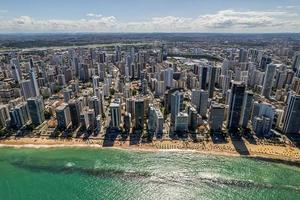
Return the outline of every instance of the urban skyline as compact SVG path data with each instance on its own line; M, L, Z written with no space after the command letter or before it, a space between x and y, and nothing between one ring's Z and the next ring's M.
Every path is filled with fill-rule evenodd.
M39 0L19 1L15 0L1 0L0 15L0 199L15 200L23 199L30 200L42 199L57 200L79 199L90 200L98 199L113 200L136 199L209 199L213 200L242 199L300 199L300 2L295 0L255 0L251 1L237 0L62 0L45 1Z

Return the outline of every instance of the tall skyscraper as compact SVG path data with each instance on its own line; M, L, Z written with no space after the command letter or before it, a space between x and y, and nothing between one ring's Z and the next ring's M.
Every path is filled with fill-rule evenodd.
M68 129L71 124L71 119L70 110L68 104L64 104L66 103L63 104L56 108L56 115L57 121L57 125L60 130Z
M208 102L208 91L206 91L198 89L192 89L192 105L193 103L196 107L198 113L202 116L206 116L207 112Z
M200 106L200 100L201 90L199 89L192 89L191 101L192 103L196 108L198 110Z
M92 97L91 98L89 103L89 107L94 110L95 114L95 116L103 114L101 112L101 103L99 99L97 98L99 97L94 96Z
M288 134L298 134L300 130L300 95L291 95L289 98L287 107L285 113L286 111L283 128L283 133Z
M297 74L299 78L300 72L299 72L300 70L300 52L296 52L293 58L293 62L292 67L293 71L297 73Z
M275 109L271 104L262 102L258 103L259 102L255 102L253 106L252 117L252 124L254 132L258 135L263 135L265 136L269 134L271 129L272 128L275 116Z
M148 126L148 131L151 133L155 133L156 136L161 135L163 132L163 125L164 121L163 116L160 110L156 108L151 105L149 108Z
M40 94L38 85L35 72L33 65L33 62L31 58L30 60L30 65L29 76L31 83L32 90L33 94L33 96L40 96Z
M126 112L124 116L124 128L126 133L129 133L131 128L131 113Z
M266 68L268 64L269 64L273 61L272 60L270 57L262 56L261 58L259 67L263 70L261 71L265 71Z
M100 78L99 76L93 76L92 79L93 83L93 87L94 93L95 95L95 91L97 87L98 89L100 85L99 86Z
M121 48L118 44L116 47L115 45L115 62L117 62L121 61Z
M15 82L19 83L21 79L21 74L20 76L19 71L16 65L12 65L11 68L13 78L15 81Z
M139 130L143 130L144 124L144 114L145 116L144 109L144 99L136 99L135 102L135 129Z
M224 105L218 104L213 103L210 108L210 113L208 123L209 121L210 129L213 131L220 131L222 129L223 121L224 121L225 107Z
M170 105L171 109L171 122L174 123L175 123L175 119L177 115L180 111L181 109L181 105L183 101L183 95L180 91L176 90L175 92L171 94L171 102L170 100L171 107Z
M22 73L20 67L20 63L18 59L17 58L13 58L10 60L10 64L12 67L13 75L15 80L18 82L21 80L22 80Z
M199 79L201 89L205 90L207 89L207 85L205 84L207 84L208 68L207 66L202 66L200 70Z
M9 114L9 105L7 104L5 105L0 105L0 127L2 127L2 128L7 126L10 119Z
M233 81L235 82L232 82L231 95L230 93L229 107L227 121L227 127L230 128L238 128L242 110L243 101L245 90L245 85L243 84L245 83Z
M89 71L88 66L89 65L85 64L82 63L78 65L80 66L79 69L79 80L81 80L83 82L87 82L89 79Z
M209 96L208 91L201 90L200 95L200 104L198 112L202 117L206 117L207 114L208 102L209 104L208 99Z
M197 118L199 115L195 107L193 106L188 106L188 126L189 130L193 131L197 128L198 124L198 122Z
M28 106L29 112L31 119L33 125L39 125L45 121L44 112L44 106L43 99L40 95L39 97L34 97L27 99Z
M262 95L266 97L266 98L270 98L271 92L272 92L272 88L274 80L274 78L276 70L276 65L272 64L268 64L267 67L265 74L263 86L262 93Z
M21 92L25 99L27 99L31 97L34 97L32 85L30 80L21 80L20 82Z
M239 54L239 60L240 64L242 62L248 62L248 51L245 49L240 49Z
M27 102L22 102L14 107L9 111L10 119L11 117L11 121L10 123L11 127L16 128L20 128L22 127L29 121L30 117L28 109L28 105Z
M116 102L112 102L110 105L111 115L111 127L114 128L118 128L120 127L121 119L121 115L120 104Z
M172 88L173 84L173 76L174 72L173 68L170 67L166 69L165 68L164 75L165 88Z
M209 89L208 87L209 93L209 98L213 98L213 96L215 88L216 78L217 72L217 68L213 66L210 68L210 72L209 75L210 73L209 84Z
M176 117L175 122L175 131L177 132L181 132L188 131L188 114L183 112L179 112Z
M66 89L63 89L64 102L67 103L68 103L68 102L71 98L72 94L72 90L68 88L64 88Z
M244 128L247 128L248 123L250 119L253 103L253 93L249 91L248 90L245 94L243 102L241 115L240 122L240 126Z
M80 106L78 101L74 99L71 99L68 103L70 111L71 119L72 123L72 127L75 128L79 126L80 120Z

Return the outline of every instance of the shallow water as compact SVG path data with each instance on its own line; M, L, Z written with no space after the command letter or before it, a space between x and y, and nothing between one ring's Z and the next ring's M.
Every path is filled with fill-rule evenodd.
M257 160L248 158L206 155L190 152L141 152L124 150L108 149L66 148L54 148L42 149L22 148L18 149L10 148L0 148L0 199L24 199L28 200L35 199L63 200L68 199L82 199L86 200L93 199L300 199L300 168L286 165Z

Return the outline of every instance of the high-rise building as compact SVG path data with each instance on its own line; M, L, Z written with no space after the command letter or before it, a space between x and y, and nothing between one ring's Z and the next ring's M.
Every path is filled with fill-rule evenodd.
M263 116L259 117L255 117L253 123L253 131L258 135L267 136L270 132L270 128L272 124L272 120L269 117Z
M198 114L196 108L193 106L188 106L188 126L189 130L190 130L194 131L197 127L198 125L197 116Z
M213 131L218 131L222 130L223 120L224 122L225 107L224 105L218 104L213 103L210 108L209 122L210 128Z
M298 134L300 130L300 95L291 95L289 98L287 107L285 113L286 111L283 128L283 133L288 134Z
M239 60L240 64L242 62L248 62L248 51L245 49L240 49L239 54Z
M229 107L227 121L227 127L230 128L238 128L242 110L243 101L245 90L245 84L241 82L238 82L234 81L233 83L232 81L231 95L230 93Z
M144 109L144 99L140 98L142 99L136 99L135 102L135 129L138 130L143 130L144 124L144 114L145 116Z
M10 60L10 64L12 67L12 71L14 80L18 82L19 83L22 78L22 74L20 66L20 63L18 59L17 58L13 58Z
M263 70L261 71L265 71L266 68L268 64L269 64L273 61L272 60L270 57L262 56L261 58L259 67Z
M71 119L70 110L68 104L65 104L65 103L61 105L56 108L56 115L57 121L57 125L60 130L68 129L71 124Z
M88 66L89 65L85 64L82 63L78 65L80 66L79 69L79 80L81 80L83 82L87 82L89 79L89 71Z
M179 112L176 117L175 120L175 131L178 132L183 132L188 131L188 114L183 112Z
M267 103L261 103L255 102L253 107L252 118L252 124L254 132L258 135L263 135L265 136L269 134L271 129L272 128L275 116L275 109L271 104Z
M177 115L180 111L181 109L181 105L183 102L183 95L180 91L176 90L175 92L171 94L171 102L170 100L171 107L170 105L171 109L171 122L174 123L175 123L175 119Z
M117 62L121 61L121 48L118 44L116 47L115 45L115 62Z
M217 68L213 66L210 69L210 71L209 75L210 73L209 84L209 89L208 87L209 94L209 98L213 98L213 96L215 88L216 78L217 72Z
M101 131L102 123L101 125L102 121L101 115L97 115L99 116L96 116L96 125L95 129L96 133L99 133Z
M39 97L34 97L27 99L28 106L29 112L31 119L33 125L39 125L45 121L44 110L44 106L43 99L40 95Z
M2 128L7 126L10 119L9 114L9 105L7 104L5 105L0 105L0 127L2 127Z
M92 79L93 83L93 87L94 93L95 95L95 89L98 88L99 88L100 84L99 86L100 81L100 77L98 76L93 76Z
M17 128L17 129L22 127L28 122L30 118L28 109L28 105L27 102L23 102L13 107L9 112L9 113L11 120L10 124L12 128Z
M81 129L85 130L89 129L90 126L88 113L88 109L89 108L85 107L80 114L80 121Z
M199 114L204 117L206 117L208 104L208 91L206 91L198 89L192 89L192 104L196 106L196 109Z
M152 104L151 106L150 104L149 110L147 127L149 132L152 133L154 132L156 123L155 118L155 109Z
M21 92L25 99L27 99L31 97L34 97L32 86L31 81L29 80L21 80L20 82Z
M97 98L99 97L94 96L92 97L91 97L89 105L90 108L94 110L95 114L95 116L103 114L101 112L101 103L99 99Z
M59 86L65 87L66 85L66 80L64 74L58 74L57 77L57 82Z
M250 119L253 103L253 93L249 91L248 90L245 94L243 102L241 115L240 122L240 126L244 128L247 128L248 124L248 123Z
M67 103L69 103L67 102L71 99L72 91L72 90L68 88L64 88L66 89L63 89L64 102Z
M147 87L148 89L148 84L147 79L143 79L142 82L141 86L142 88L142 93L143 95L147 95L148 93L148 91Z
M173 84L173 76L174 72L173 68L170 67L164 70L164 78L165 88L172 88Z
M29 76L31 83L32 90L33 94L33 96L40 96L39 88L38 85L36 77L35 71L33 67L34 66L31 66L31 67L29 71ZM32 63L32 58L31 60L30 58L30 63ZM30 64L32 65L33 65L34 64Z
M297 73L297 75L300 75L299 71L300 73L300 52L296 52L293 58L293 62L292 67L293 71Z
M206 66L202 66L200 70L199 80L200 84L200 88L204 90L208 89L207 88L207 81L208 71L208 67Z
M77 128L79 126L80 122L80 106L78 101L74 99L71 99L68 103L70 111L71 119L72 123L72 127L75 128Z
M15 81L15 82L19 83L21 79L21 77L19 73L19 71L16 65L12 65L11 68L12 73L12 77Z
M200 104L198 112L202 117L206 117L207 113L208 103L208 95L209 97L208 91L201 90L200 95Z
M124 129L126 133L129 133L130 132L131 124L131 113L126 112L124 116L124 121L123 119L124 123Z
M271 92L272 92L272 88L274 80L274 78L276 70L276 65L272 64L268 64L267 67L265 74L263 86L262 93L262 95L266 97L266 98L270 98Z
M164 120L162 112L158 109L156 109L155 112L156 123L156 127L155 132L156 136L161 135L163 134L164 122Z
M91 130L94 130L96 126L96 117L95 113L93 109L88 109L87 112L88 121L89 127L87 127Z
M151 105L149 108L148 126L148 131L151 133L155 133L156 136L161 135L163 132L163 125L164 121L163 116L160 110L156 108Z
M117 102L113 102L110 104L111 118L111 127L114 128L118 128L120 127L121 119L121 115L120 104Z
M165 90L165 88L164 81L156 81L155 84L155 95L158 96L162 96L164 94Z

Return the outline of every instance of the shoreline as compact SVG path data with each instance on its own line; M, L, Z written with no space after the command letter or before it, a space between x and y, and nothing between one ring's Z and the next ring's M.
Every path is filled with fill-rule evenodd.
M92 139L88 141L84 141L80 139L60 139L38 138L19 138L17 139L8 139L0 140L0 148L37 148L35 149L44 148L95 148L103 149L107 148L143 152L141 151L150 152L190 152L208 155L235 157L241 157L277 163L281 163L300 167L300 151L298 148L287 146L265 145L259 144L255 145L247 143L241 142L234 144L230 142L223 144L215 144L211 141L207 142L196 143L180 141L154 141L151 143L143 143L132 145L127 141L120 141L116 140L111 146L104 146L104 140L98 139ZM242 148L240 150L238 145Z

